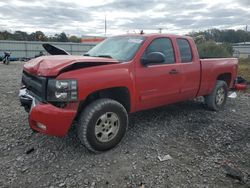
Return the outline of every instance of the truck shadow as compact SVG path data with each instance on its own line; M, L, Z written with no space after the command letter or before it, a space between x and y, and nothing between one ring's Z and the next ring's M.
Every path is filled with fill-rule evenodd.
M188 119L189 120L194 120L194 116L192 115L196 114L198 117L200 113L201 114L205 114L212 111L207 110L205 105L203 102L191 101L184 101L186 102L175 103L177 104L173 104L166 106L164 106L157 108L134 113L130 115L130 127L133 126L139 126L138 122L141 122L139 124L144 123L155 126L156 120L160 123L162 123L166 126L167 126L167 122L171 122L173 120L178 120L180 121Z

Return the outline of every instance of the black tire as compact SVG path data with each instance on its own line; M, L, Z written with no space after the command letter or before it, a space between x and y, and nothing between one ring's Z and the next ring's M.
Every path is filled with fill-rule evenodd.
M210 110L217 111L221 110L224 106L226 102L228 93L228 87L226 82L224 81L218 80L215 85L214 89L210 95L206 96L205 97L205 102L207 106ZM219 95L223 96L224 97L219 100L216 99L220 98ZM222 94L220 93L223 92Z
M128 115L126 109L118 102L114 100L103 98L105 99L99 99L89 104L83 111L80 115L79 122L78 121L77 131L78 137L81 142L86 148L95 153L99 153L114 148L121 141L125 134L128 126ZM116 115L115 117L118 119L116 123L119 122L118 127L115 132L114 137L110 140L104 142L100 141L102 135L98 139L99 135L96 135L96 126L105 126L103 125L105 124L97 125L99 120L102 122L101 118L108 113L111 113ZM105 134L106 130L100 134ZM101 127L102 131L103 131L102 127Z

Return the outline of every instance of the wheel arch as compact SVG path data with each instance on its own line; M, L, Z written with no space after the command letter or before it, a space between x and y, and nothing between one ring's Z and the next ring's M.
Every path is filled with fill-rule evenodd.
M131 111L131 97L129 89L126 87L122 86L120 87L114 87L102 89L95 91L91 93L82 101L80 103L78 110L78 114L81 113L81 112L84 108L85 107L92 102L98 99L105 98L113 99L122 104L128 113Z
M232 76L232 74L230 73L223 73L219 75L218 74L217 80L225 81L226 82L228 87L230 87Z

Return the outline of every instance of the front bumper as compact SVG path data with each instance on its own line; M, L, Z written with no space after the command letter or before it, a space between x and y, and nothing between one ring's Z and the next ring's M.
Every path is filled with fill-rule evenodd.
M45 134L56 136L65 136L70 128L77 113L77 109L68 109L60 108L56 107L51 104L47 103L41 103L28 93L26 89L21 89L19 95L20 101L22 106L24 106L26 111L29 111L29 124L31 128L32 129Z

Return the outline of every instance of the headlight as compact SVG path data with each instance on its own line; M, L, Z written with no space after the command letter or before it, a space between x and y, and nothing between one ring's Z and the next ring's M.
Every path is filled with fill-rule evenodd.
M77 101L78 97L77 89L77 81L75 80L61 80L49 79L48 83L47 92L47 101L56 102L62 102Z

